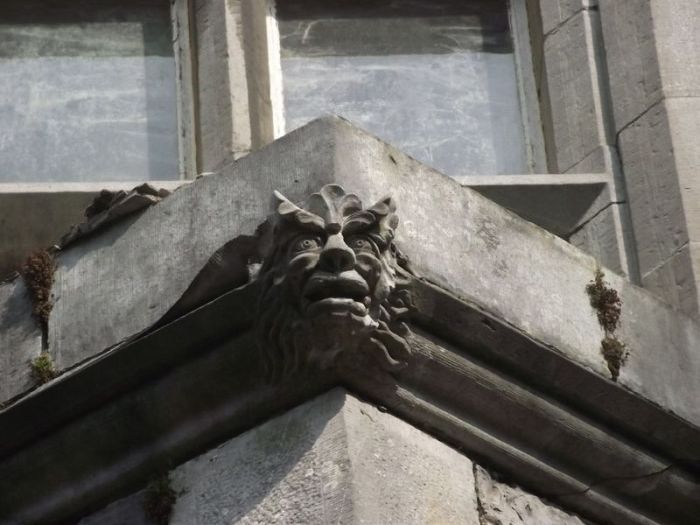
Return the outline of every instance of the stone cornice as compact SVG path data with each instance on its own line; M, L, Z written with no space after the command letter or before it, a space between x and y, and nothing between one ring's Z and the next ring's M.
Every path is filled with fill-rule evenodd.
M0 506L21 522L74 517L132 489L157 470L187 458L339 383L448 443L534 492L595 521L621 523L689 523L700 511L700 496L694 452L700 451L700 431L614 383L604 379L468 302L424 281L414 280L410 286L414 301L410 322L412 358L408 366L396 373L346 368L338 373L300 375L274 384L266 383L252 332L251 299L257 295L257 283L236 289L158 329L118 346L40 389L0 413L0 427L4 429L0 465Z

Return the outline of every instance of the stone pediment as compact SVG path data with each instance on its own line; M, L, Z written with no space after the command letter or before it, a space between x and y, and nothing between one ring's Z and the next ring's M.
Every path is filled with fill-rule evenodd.
M336 386L341 386L499 471L536 494L595 521L619 523L689 523L700 511L700 414L696 400L700 392L699 326L610 272L605 281L621 295L622 313L616 334L630 352L614 382L600 348L605 336L585 288L596 276L595 260L337 118L317 121L179 191L136 218L76 244L58 256L54 289L55 305L45 338L62 376L32 392L8 385L9 404L0 412L0 507L19 523L75 518L144 482L153 472L165 469ZM299 344L284 346L298 334L281 329L277 317L260 324L278 298L287 305L301 296L313 298L315 313L347 320L329 327L314 321ZM328 266L307 295L271 288L288 280L299 263ZM36 337L13 348L18 360L35 349ZM28 472L49 472L37 479Z

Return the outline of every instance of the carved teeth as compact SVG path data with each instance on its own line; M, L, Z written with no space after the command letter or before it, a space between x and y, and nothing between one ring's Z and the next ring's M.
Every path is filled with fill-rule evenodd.
M307 309L307 314L314 315L325 312L330 313L341 312L350 312L364 317L367 313L367 308L361 303L350 298L334 297L329 298L326 298L310 303Z

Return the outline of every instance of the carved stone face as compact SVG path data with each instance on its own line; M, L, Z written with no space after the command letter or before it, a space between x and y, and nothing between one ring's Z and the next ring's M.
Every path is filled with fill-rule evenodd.
M298 207L276 192L279 203L273 238L273 248L262 267L263 294L259 308L263 332L258 334L262 344L277 351L295 362L312 361L324 367L331 366L338 354L373 341L386 351L378 335L388 330L393 317L388 309L388 302L395 288L397 264L392 242L398 221L392 200L387 197L365 210L357 196L345 193L341 186L329 185L310 197L304 208Z
M327 222L321 220L287 226L277 267L280 278L286 281L300 315L309 318L320 316L342 317L351 322L366 326L376 326L381 302L387 298L394 284L394 273L390 263L391 255L387 239L379 233L379 223L363 214L362 218L352 216L339 218L341 222Z

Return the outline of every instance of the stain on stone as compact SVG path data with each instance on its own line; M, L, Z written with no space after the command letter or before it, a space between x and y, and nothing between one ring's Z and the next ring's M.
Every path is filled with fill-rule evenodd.
M629 355L624 344L617 337L615 332L620 323L622 307L622 302L617 291L609 286L604 280L605 275L602 270L598 268L592 281L587 284L586 289L591 305L596 312L598 322L605 332L605 336L601 342L601 352L606 362L613 381L617 381L621 368Z
M487 249L490 251L497 249L500 244L500 240L498 236L496 225L490 221L484 220L476 231L477 236L485 243Z
M169 473L167 473L152 480L147 487L144 494L143 507L144 512L149 521L157 525L168 525L173 512L173 508L177 500L178 494L172 486L172 482Z

